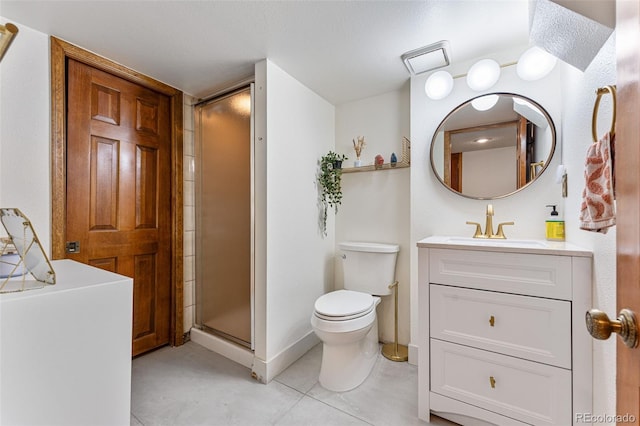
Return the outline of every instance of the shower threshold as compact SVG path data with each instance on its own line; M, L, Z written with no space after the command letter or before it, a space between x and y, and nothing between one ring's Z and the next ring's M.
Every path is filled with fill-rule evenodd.
M224 339L228 341L236 344L248 349L251 349L251 343L238 338L231 335L218 330L214 328L210 327L206 325L200 325L199 327L201 330Z

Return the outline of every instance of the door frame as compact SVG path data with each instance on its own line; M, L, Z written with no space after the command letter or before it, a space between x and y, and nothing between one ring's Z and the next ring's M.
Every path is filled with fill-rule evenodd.
M171 317L170 344L178 346L184 343L183 306L184 277L183 242L184 229L183 218L183 92L133 70L71 44L55 37L50 36L51 62L51 161L52 259L63 259L65 255L66 229L66 77L67 59L73 59L116 76L170 97L171 131L171 264Z

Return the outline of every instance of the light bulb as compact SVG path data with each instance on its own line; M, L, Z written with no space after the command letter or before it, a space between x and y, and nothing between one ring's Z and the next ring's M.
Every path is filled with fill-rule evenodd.
M445 71L437 71L429 76L425 84L425 92L429 98L435 100L439 100L444 98L449 95L453 88L453 78L449 72Z
M495 60L489 59L484 59L475 63L468 71L466 80L469 87L473 90L480 91L488 89L494 85L498 80L500 76L500 65Z
M557 58L536 46L532 46L520 56L516 66L516 72L520 78L526 81L531 81L540 79L551 73L557 62Z
M499 99L499 95L486 95L473 99L471 103L472 103L473 108L479 111L485 111L490 109L495 106Z

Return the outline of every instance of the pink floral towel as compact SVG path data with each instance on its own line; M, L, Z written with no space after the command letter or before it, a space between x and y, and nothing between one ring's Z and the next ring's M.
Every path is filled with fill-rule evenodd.
M614 137L608 132L601 140L589 146L585 163L585 186L582 196L583 200L580 213L580 228L584 230L606 233L610 227L615 225L614 185L613 161Z

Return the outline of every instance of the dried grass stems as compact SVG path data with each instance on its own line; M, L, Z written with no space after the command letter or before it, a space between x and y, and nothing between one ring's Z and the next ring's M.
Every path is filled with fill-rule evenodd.
M365 141L364 137L357 136L357 143L355 138L354 140L353 138L353 144L357 159L358 158L359 159L361 155L362 149L363 149L365 145Z

